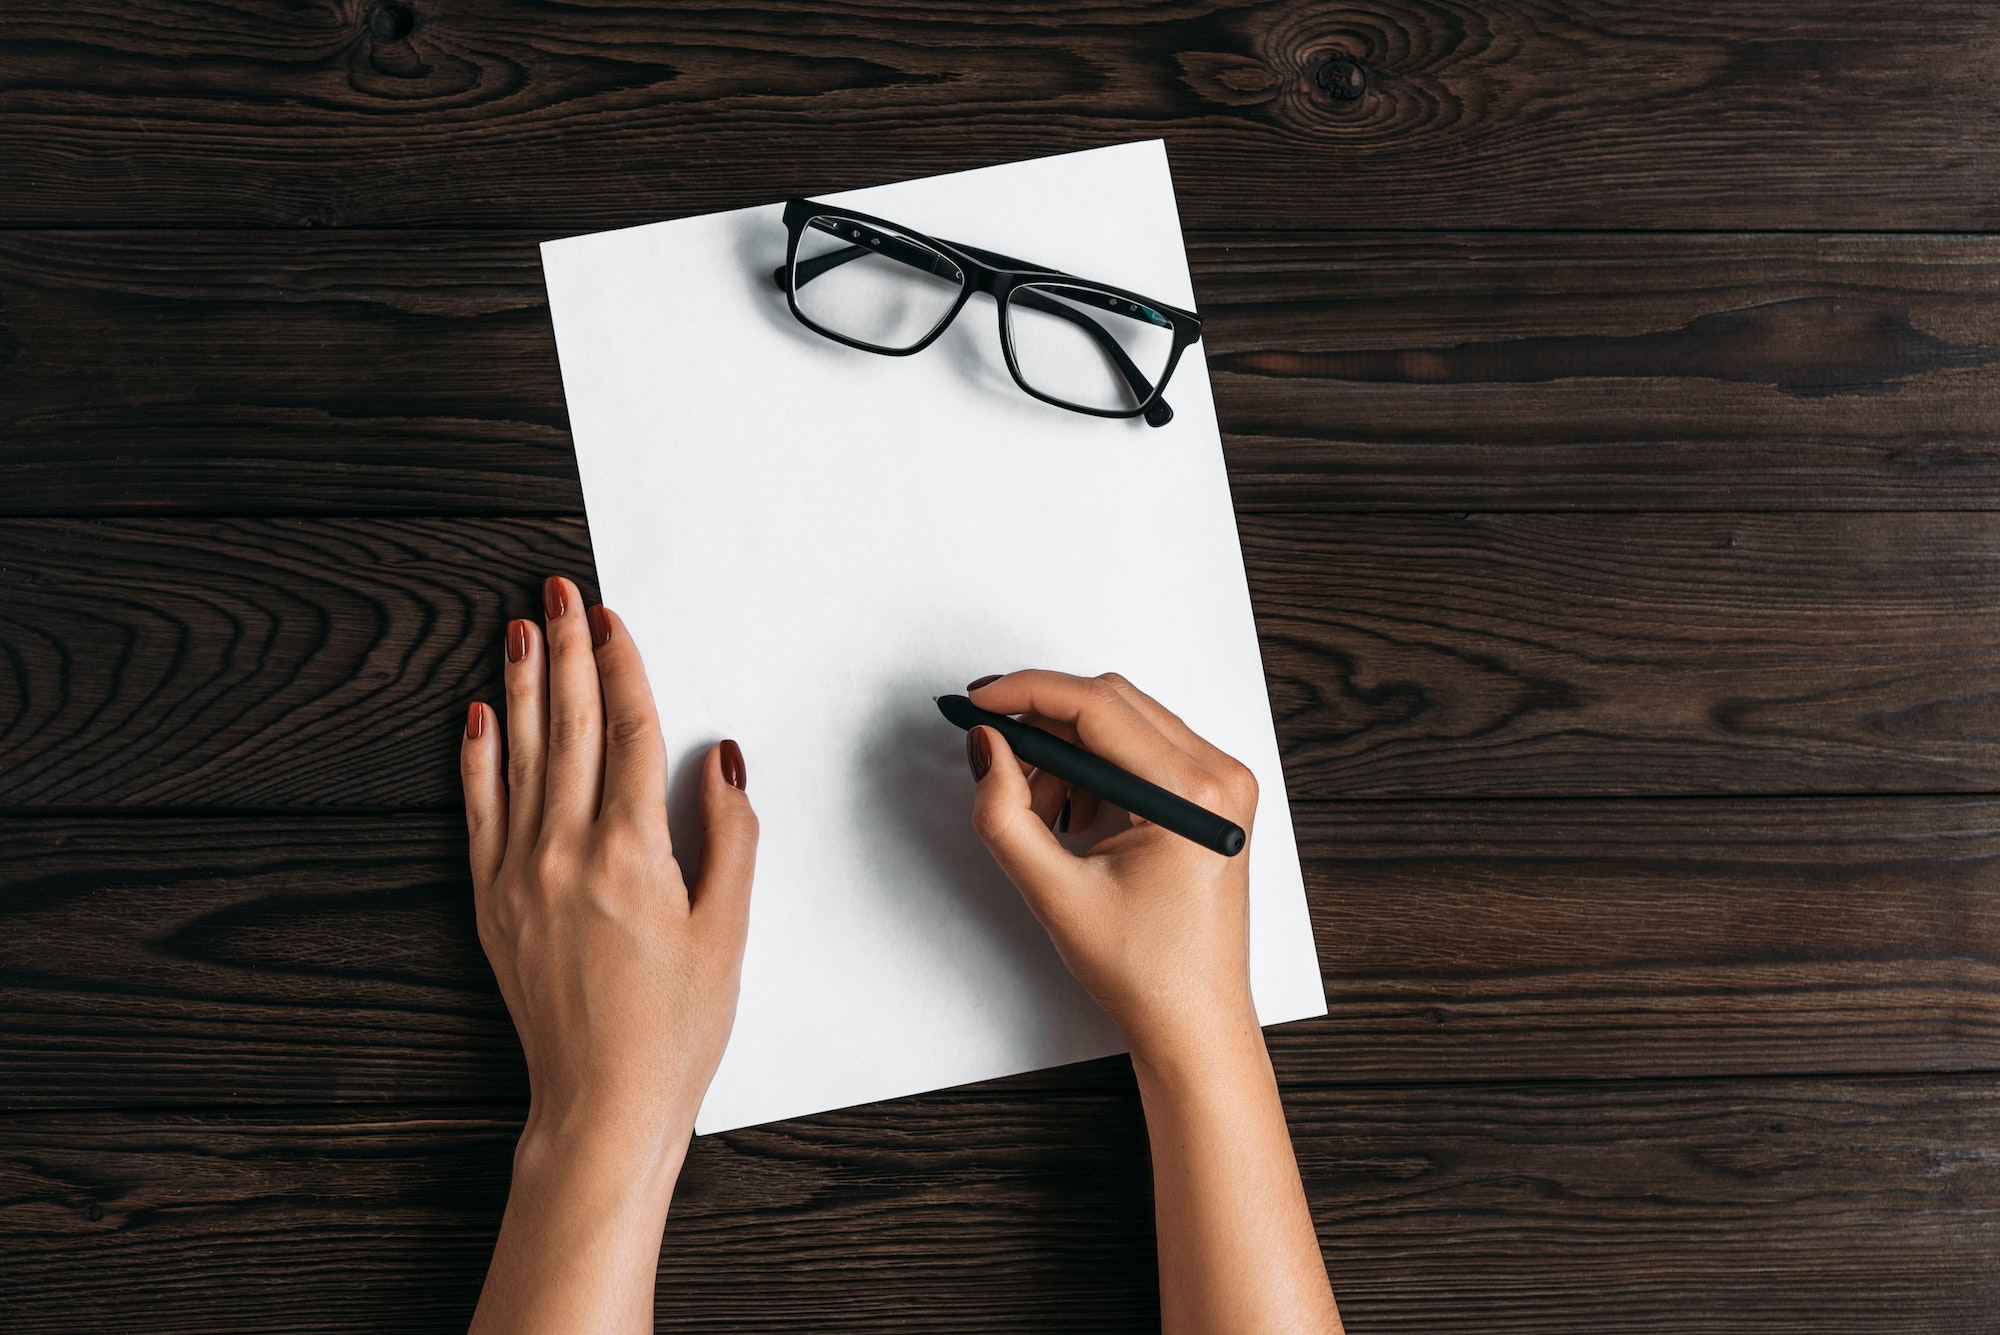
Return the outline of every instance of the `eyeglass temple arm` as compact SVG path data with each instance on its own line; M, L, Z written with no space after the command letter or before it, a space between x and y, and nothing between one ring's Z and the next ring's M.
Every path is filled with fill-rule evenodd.
M1018 294L1011 299L1033 310L1066 319L1085 331L1115 365L1140 403L1153 396L1153 385L1128 356L1112 334L1088 315L1032 291ZM943 277L955 277L957 273L940 273L939 266L950 262L931 250L890 237L880 246L861 247L857 245L794 263L794 281L799 288L839 266L867 254L878 254ZM967 253L996 266L1029 270L1035 267L996 253L963 246ZM1173 409L1162 397L1148 406L1144 416L1149 425L1160 428L1172 420ZM773 272L773 280L782 288L786 282L786 269L781 267Z
M940 271L939 265L949 265L949 261L930 250L889 237L884 245L865 247L853 245L817 257L796 261L796 283L801 287L839 266L867 254L879 254L954 282L960 281L956 266L951 266L949 272ZM774 280L781 289L786 284L786 269L781 267L773 272Z

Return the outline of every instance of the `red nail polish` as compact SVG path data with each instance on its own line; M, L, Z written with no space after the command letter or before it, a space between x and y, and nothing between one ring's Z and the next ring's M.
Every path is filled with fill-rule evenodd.
M720 744L720 753L719 758L721 770L726 782L740 791L746 789L747 775L743 756L739 745L733 740L724 739Z
M965 689L969 693L1000 679L1003 674L989 674L969 683Z
M976 726L967 733L967 761L975 782L982 781L990 769L992 761L990 744L985 736L985 728Z
M610 620L602 605L590 607L587 612L587 618L594 647L603 647L611 639L612 629Z
M483 735L485 729L484 716L484 709L480 703L474 702L469 706L466 725L466 735L469 740L479 740Z
M545 610L548 620L559 619L566 612L566 593L563 582L560 578L551 576L544 580L543 591Z
M517 620L510 623L505 640L505 649L507 658L510 663L520 663L526 656L529 649L529 637L527 624L523 621Z

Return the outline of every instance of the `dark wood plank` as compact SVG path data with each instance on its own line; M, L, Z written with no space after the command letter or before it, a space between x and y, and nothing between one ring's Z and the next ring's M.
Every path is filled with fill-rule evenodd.
M1294 803L1330 1011L1326 1020L1271 1030L1273 1054L1285 1076L1301 1080L1411 1080L1994 1069L2000 1054L2000 991L2000 804L1988 799L1835 799Z
M1191 251L1236 502L1245 509L1556 509L1991 508L2000 489L2000 245L1985 237L1598 235L1294 238L1269 234L1207 237Z
M546 573L568 573L593 586L587 533L581 519L446 520L20 521L0 526L0 567L10 574L9 605L0 609L0 639L13 671L0 679L0 805L131 807L445 807L457 800L457 748L469 699L498 700L501 630L508 616L539 616L538 584Z
M1168 133L1184 209L1195 226L1664 227L1994 228L2000 212L1989 142L2000 125L2000 95L1986 75L2000 55L2000 29L1988 7L1966 0L1885 6L1826 0L1632 6L1605 0L1557 6L1415 0L1333 9L1303 1L1021 8L884 2L836 9L790 0L750 7L538 5L516 0L270 6L169 0L84 5L11 3L0 21L0 160L10 165L0 225L521 225L579 231Z
M527 1090L517 1039L475 935L462 820L448 816L297 818L267 815L218 820L0 820L0 1047L0 1108L525 1098Z
M1330 1015L1270 1032L1281 1074L1298 1083L2000 1069L2000 803L1988 799L1304 804L1297 808ZM15 1109L517 1098L526 1093L517 1045L474 936L461 826L455 817L263 817L226 819L13 819L0 824L0 1103Z
M2000 528L1986 515L1480 515L1254 518L1240 526L1290 791L1301 797L1991 791L2000 786L2000 752L1992 748L2000 671L1991 654L1990 613L2000 592Z
M185 513L580 512L582 506L536 245L528 237L449 234L84 233L0 235L0 514L180 511Z
M2000 686L1986 625L2000 597L2000 532L1985 514L1347 516L1334 523L1309 515L1248 517L1240 527L1290 787L1300 797L1995 791L2000 785L1992 703ZM0 682L0 806L14 808L457 808L457 735L466 700L495 693L503 617L534 614L532 591L545 571L590 572L586 533L579 519L19 520L0 524L0 564L11 581L0 633L12 669Z
M2000 249L1991 238L1954 236L1303 235L1195 234L1190 247L1236 500L1246 510L1994 508L2000 497ZM527 234L385 233L0 233L0 408L0 514L366 512L556 513L582 509L537 255Z
M1961 1078L1287 1090L1287 1106L1328 1266L1355 1330L1559 1332L1646 1331L1990 1331L2000 1300L2000 1174L1990 1150L2000 1082ZM1049 1088L943 1094L697 1141L667 1231L660 1308L664 1328L694 1330L1156 1330L1144 1134L1129 1079L1096 1064ZM229 1116L150 1114L0 1120L0 1318L17 1333L94 1328L258 1331L459 1330L471 1308L500 1206L516 1114L499 1108Z

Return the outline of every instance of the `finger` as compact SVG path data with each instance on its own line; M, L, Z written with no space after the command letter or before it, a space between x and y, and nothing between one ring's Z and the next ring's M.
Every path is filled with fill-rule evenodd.
M700 807L705 847L692 907L694 914L710 923L739 962L747 933L749 908L760 825L746 793L747 773L741 749L735 742L726 740L712 747L705 758L700 793Z
M1065 804L1069 800L1070 786L1066 781L1053 774L1038 770L1029 775L1030 808L1044 825L1054 828Z
M1063 832L1086 830L1095 822L1100 806L1099 799L1095 794L1083 789L1071 787L1070 796L1070 815Z
M1094 819L1099 804L1096 795L1070 785L1065 792L1063 800L1069 807L1066 817L1058 805L1052 828L1059 834L1086 829ZM1022 721L1073 743L1080 742L1075 726L1069 722L1031 713L1023 716ZM1038 814L1042 809L1042 801L1038 792L1036 802ZM1035 785L1031 775L1031 789Z
M548 754L543 815L544 828L563 829L595 821L599 808L604 764L603 707L599 675L581 598L573 582L552 576L543 585L548 643Z
M474 702L469 706L461 749L461 776L465 800L475 901L482 918L486 914L486 896L499 873L506 842L507 800L497 719L483 702Z
M1074 744L1081 744L1079 735L1074 723L1066 720L1050 718L1046 716L1030 712L1021 716L1021 721L1049 732Z
M546 727L545 660L539 631L529 620L510 621L504 636L507 663L504 675L507 710L507 782L509 803L508 846L510 852L532 846L538 835L541 821L546 760Z
M1164 735L1118 688L1103 679L1081 678L1053 671L1027 670L1013 673L980 687L971 697L979 707L1000 713L1037 716L1074 725L1078 743L1088 750L1183 796L1213 784L1198 762Z
M600 605L590 610L589 618L603 696L605 753L601 815L648 822L664 821L667 762L656 705L637 647L619 616Z
M1064 891L1080 871L1081 861L1062 847L1040 816L1033 810L1030 784L1019 773L1010 748L995 729L982 726L968 731L968 750L976 776L972 825L1002 870L1017 887L1030 908L1045 925L1068 916ZM983 753L986 762L981 773L979 758Z
M1215 798L1228 804L1246 830L1250 828L1257 804L1257 780L1249 767L1192 730L1180 718L1119 674L1107 673L1101 677L1122 694L1185 752L1201 764L1218 785Z
M1133 707L1179 748L1197 760L1212 765L1224 762L1235 763L1233 758L1190 728L1180 717L1135 686L1119 673L1103 673L1098 679L1109 684L1128 700Z

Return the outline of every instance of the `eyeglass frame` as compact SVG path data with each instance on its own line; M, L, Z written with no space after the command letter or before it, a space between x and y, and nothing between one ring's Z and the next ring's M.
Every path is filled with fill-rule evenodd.
M1175 415L1162 395L1184 351L1200 339L1202 323L1198 314L1137 293L972 246L928 236L904 225L857 211L798 197L786 201L783 218L788 233L785 263L772 274L796 320L817 334L856 349L889 356L910 356L927 348L949 328L975 293L983 292L995 299L1003 356L1016 385L1033 398L1070 411L1112 419L1144 418L1150 426L1164 427ZM1164 317L1171 327L1173 340L1167 361L1149 394L1131 409L1099 409L1059 399L1030 385L1019 368L1009 331L1008 308L1018 287L1052 280L1088 289ZM955 264L963 275L955 302L927 335L907 348L892 348L868 343L823 326L806 316L799 307L795 280L799 246L808 222L815 217L828 217L894 233L929 248ZM1094 321L1086 321L1098 332L1100 345L1118 363L1130 389L1147 380L1111 334ZM1084 315L1051 305L1049 312L1070 318Z

